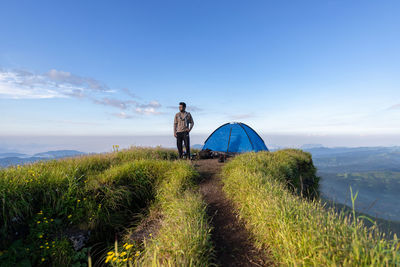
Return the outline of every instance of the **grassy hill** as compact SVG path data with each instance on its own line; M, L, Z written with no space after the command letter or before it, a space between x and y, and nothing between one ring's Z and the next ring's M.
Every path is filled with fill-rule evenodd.
M400 246L397 236L393 239L386 239L376 226L367 227L361 218L356 217L355 211L348 216L333 209L328 209L316 198L310 200L304 197L315 191L313 186L304 187L302 183L309 185L318 180L312 161L311 154L296 150L288 149L270 153L262 152L244 154L235 158L225 166L223 175L225 192L237 207L240 216L245 222L254 239L256 246L271 254L277 264L287 266L394 266L400 264Z
M194 188L194 181L198 175L188 163L176 161L177 156L174 151L163 149L140 149L139 148L106 154L76 157L62 160L54 160L0 170L1 221L0 230L0 266L87 266L89 248L95 265L107 262L114 264L122 264L128 261L148 265L165 263L184 266L189 261L196 265L207 263L212 254L212 249L208 241L209 233L203 202ZM157 230L157 237L146 236L145 241L140 243L130 239L130 234L135 227L139 225L142 219L156 212L161 213L163 224Z
M212 220L207 213L207 206L198 189L199 174L192 163L178 160L175 151L159 148L153 149L134 148L100 155L88 155L11 167L0 170L0 266L113 266L215 266L215 250L218 249L212 241ZM382 266L400 264L399 245L398 239L386 239L374 224L367 228L359 218L354 220L354 213L346 216L333 210L327 210L319 200L319 181L310 154L297 150L284 150L271 153L265 152L243 154L229 161L222 170L223 190L236 209L250 234L250 239L256 247L277 265L325 266L329 265Z

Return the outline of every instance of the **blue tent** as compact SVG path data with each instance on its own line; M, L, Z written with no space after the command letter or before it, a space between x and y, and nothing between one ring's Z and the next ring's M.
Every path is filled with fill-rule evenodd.
M252 128L245 124L240 122L233 122L231 123L227 123L221 126L214 131L206 140L202 150L209 149L213 151L237 153L255 151L255 152L264 150L269 151L262 139Z

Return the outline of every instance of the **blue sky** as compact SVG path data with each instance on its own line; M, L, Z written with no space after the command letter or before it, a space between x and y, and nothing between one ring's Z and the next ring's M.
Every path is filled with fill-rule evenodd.
M207 134L223 123L229 121L243 121L264 135L274 134L331 135L400 135L400 1L185 1L2 1L0 5L0 113L1 135L161 135L172 134L173 117L179 101L185 101L195 120L194 134Z

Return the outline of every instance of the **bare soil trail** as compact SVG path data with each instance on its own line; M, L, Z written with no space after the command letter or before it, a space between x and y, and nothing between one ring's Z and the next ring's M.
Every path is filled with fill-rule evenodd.
M200 191L207 205L207 213L212 219L211 223L213 227L212 236L216 251L217 263L221 266L274 266L270 259L266 258L265 253L256 249L251 242L249 234L244 225L243 221L239 220L231 200L227 199L222 189L222 184L220 176L221 167L225 163L219 163L217 159L208 159L206 160L197 160L193 162L194 166L201 175L199 186Z

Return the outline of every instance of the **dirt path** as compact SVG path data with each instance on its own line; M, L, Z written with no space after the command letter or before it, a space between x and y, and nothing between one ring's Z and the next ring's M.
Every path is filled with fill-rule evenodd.
M243 222L238 220L236 213L232 204L225 196L222 190L222 184L219 175L220 170L223 163L218 163L218 159L212 159L208 160L198 160L194 162L194 165L201 175L201 180L199 184L201 193L208 206L207 212L212 219L212 225L214 228L212 234L212 238L216 249L217 263L221 266L272 266L271 262L266 259L265 254L254 248L249 238L249 234L245 228Z

